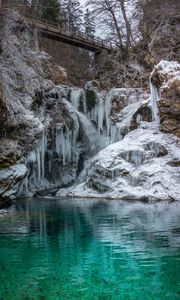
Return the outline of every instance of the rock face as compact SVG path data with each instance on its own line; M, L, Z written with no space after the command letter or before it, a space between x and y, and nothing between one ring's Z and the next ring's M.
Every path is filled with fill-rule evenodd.
M140 26L140 30L142 35L141 48L141 53L144 57L144 61L147 66L153 68L154 65L158 64L160 60L164 59L169 60L178 60L180 56L180 49L179 45L180 33L180 18L179 14L180 6L180 2L177 0L169 0L165 1L157 0L153 0L149 1L141 1L142 15Z
M117 198L131 200L158 201L161 200L180 200L180 195L179 182L180 178L179 173L180 169L179 165L180 157L179 140L163 133L158 133L157 130L156 124L142 122L140 128L135 130L130 133L121 141L111 145L100 152L93 160L90 167L86 181L69 192L69 195L86 197ZM57 195L65 195L64 191L60 191Z
M1 45L0 64L1 68L0 81L0 106L1 118L0 123L1 147L1 157L3 151L3 160L10 165L16 161L27 151L36 145L42 134L45 124L45 116L43 110L43 101L45 93L54 87L54 83L58 84L58 77L62 84L65 73L64 69L55 65L50 57L46 53L34 51L34 46L31 31L25 26L23 31L20 26L23 21L15 14L4 13L1 20L2 24L0 32ZM13 148L13 159L10 154ZM5 157L6 152L7 156Z
M145 68L141 65L143 64L129 63L128 61L124 61L122 58L120 59L117 57L113 57L109 56L111 57L106 57L103 64L102 61L98 72L98 76L100 79L101 84L101 88L104 89L108 87L111 88L114 86L119 87L124 87L129 88L134 87L139 88L140 84L143 88L148 88L148 83L149 75ZM135 54L138 58L139 53Z
M158 88L159 92L159 99L158 103L160 119L160 126L161 130L168 133L172 133L180 137L180 64L177 62L161 61L154 69L151 76L151 80L154 85Z
M10 168L2 170L0 170L0 208L4 206L4 205L9 203L10 200L14 200L17 196L19 191L20 191L20 188L22 181L25 177L27 173L27 167L23 164L17 164L15 165L10 167Z
M48 122L48 118L44 109L45 101L45 94L53 88L56 84L66 82L66 77L65 70L54 63L52 59L45 52L36 51L31 31L24 25L22 31L21 25L24 21L15 13L5 12L1 14L0 42L1 46L0 59L0 116L0 183L1 193L0 197L6 199L13 199L18 192L20 184L28 171L20 172L24 169L17 166L23 161L23 157L31 150L37 146L42 136ZM4 185L5 179L10 190L9 192L4 192ZM8 184L11 179L13 183Z

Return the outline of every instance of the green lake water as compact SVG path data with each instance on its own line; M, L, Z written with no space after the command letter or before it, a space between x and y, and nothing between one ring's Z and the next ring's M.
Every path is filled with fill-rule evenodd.
M180 300L180 203L162 203L154 204L132 203L118 201L65 199L61 200L49 199L19 200L16 208L12 208L9 215L0 217L0 300L111 300L168 300Z

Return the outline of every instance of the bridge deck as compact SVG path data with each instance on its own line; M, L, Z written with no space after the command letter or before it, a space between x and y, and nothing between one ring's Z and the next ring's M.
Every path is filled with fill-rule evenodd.
M115 45L112 44L107 42L100 38L87 36L85 33L81 32L74 33L66 31L56 24L52 22L49 21L36 18L32 18L29 11L28 10L28 6L23 4L21 4L17 5L17 1L10 0L3 0L2 3L2 8L6 8L19 11L20 15L22 15L25 21L30 27L35 28L41 33L49 38L61 41L64 43L72 45L95 52L99 52L102 50L112 51L116 49Z
M105 43L103 40L95 38L90 38L86 36L86 35L82 33L77 33L79 34L68 32L63 30L58 26L56 26L51 23L44 21L34 20L30 18L25 18L26 22L29 26L37 28L41 33L49 38L61 41L67 44L69 44L82 48L87 49L91 51L96 52L100 51L104 49L109 51L114 49L112 45L109 43Z

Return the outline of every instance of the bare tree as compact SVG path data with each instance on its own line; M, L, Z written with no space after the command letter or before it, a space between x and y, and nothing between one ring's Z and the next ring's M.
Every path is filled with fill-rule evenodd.
M126 46L128 49L131 44L132 33L131 28L130 22L129 22L125 6L126 2L126 0L117 0L117 2L119 2L121 12L125 23L126 31Z
M115 29L117 39L120 47L122 46L122 32L120 26L118 15L118 10L117 1L115 0L88 0L86 6L90 7L91 12L96 18L101 25L103 25L107 26L111 29Z

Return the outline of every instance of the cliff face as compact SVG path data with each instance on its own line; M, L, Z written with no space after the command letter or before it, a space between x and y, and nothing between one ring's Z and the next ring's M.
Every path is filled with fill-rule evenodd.
M142 36L142 38L139 51L141 52L141 58L143 61L145 66L152 69L154 65L158 64L162 60L178 60L180 56L180 49L179 45L180 35L180 18L179 14L180 8L180 2L177 0L163 0L165 1L157 0L144 0L141 5L142 13L142 19L140 23L140 29Z
M1 22L2 25L0 34L1 40L1 54L0 58L1 70L0 78L1 88L1 108L2 112L1 125L1 147L6 148L7 155L0 160L10 164L14 163L22 156L24 152L28 150L36 144L37 140L42 134L44 123L44 115L42 109L44 94L55 86L53 82L58 83L58 80L62 81L65 77L65 73L63 69L55 65L50 57L46 53L40 52L35 52L32 37L32 33L26 26L23 32L19 25L23 22L19 17L12 14L5 14ZM1 155L4 155L4 151L1 151ZM13 151L13 155L9 154Z
M160 120L160 129L167 133L172 133L180 137L180 64L177 62L161 61L154 69L151 76L151 82L158 88L159 92L159 97L158 104Z
M64 70L56 65L53 61L46 53L34 51L33 32L24 24L23 28L20 26L23 22L18 15L11 13L3 13L0 20L1 24L0 37L1 42L0 65L1 69L0 76L0 111L1 115L0 122L0 135L1 139L0 148L0 172L2 172L0 183L0 194L3 198L14 198L18 187L27 173L26 167L24 165L24 155L36 146L41 137L46 124L46 115L43 109L45 93L52 89L55 84L66 82L66 74ZM21 176L17 175L15 164L18 165L20 164L22 168ZM8 167L10 171L6 173ZM8 190L12 190L9 194Z

